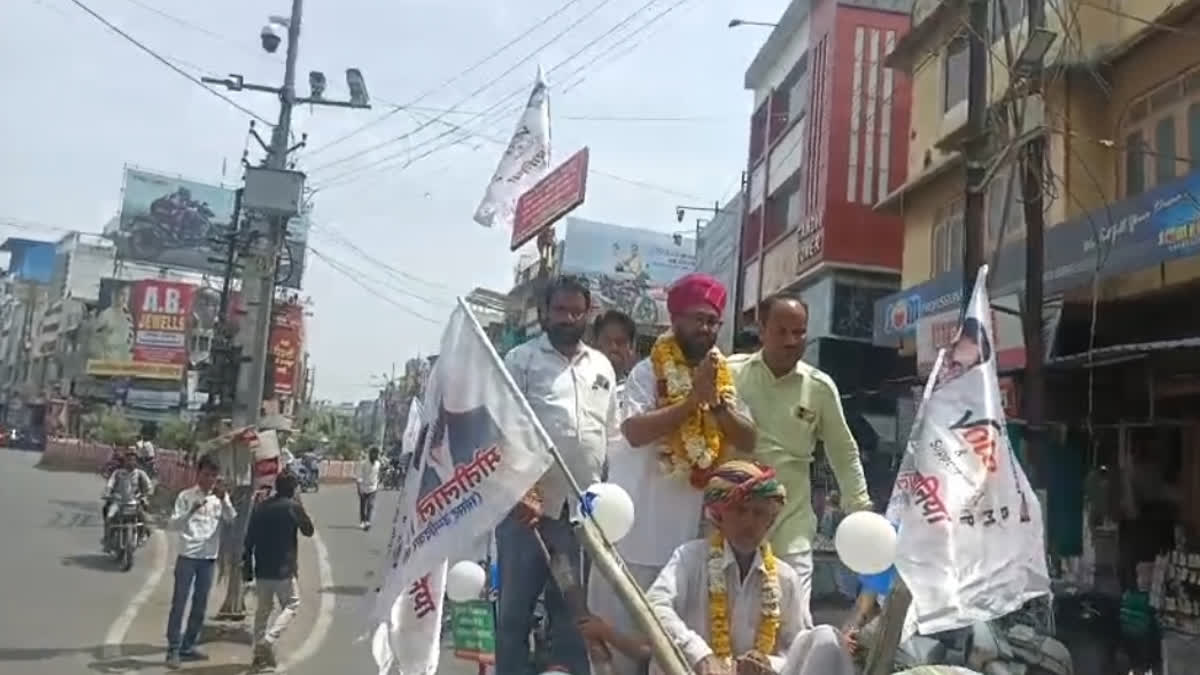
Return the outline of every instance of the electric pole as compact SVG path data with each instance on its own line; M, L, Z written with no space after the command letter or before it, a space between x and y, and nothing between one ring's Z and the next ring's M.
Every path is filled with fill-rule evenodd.
M963 291L962 302L964 309L969 302L979 268L984 264L985 230L985 200L990 150L988 112L989 100L988 62L990 42L989 27L990 0L968 0L968 80L966 136L964 144L965 173L963 277Z
M1045 265L1044 236L1045 223L1044 200L1046 137L1044 130L1040 129L1021 149L1022 195L1026 228L1026 270L1023 327L1026 359L1022 408L1026 423L1025 443L1027 463L1035 486L1043 480L1041 468L1043 464L1042 441L1044 418L1044 377L1043 362L1045 355L1043 340L1044 269ZM1044 55L1030 63L1029 89L1030 95L1043 95ZM1028 0L1028 18L1031 35L1045 28L1044 4L1039 0Z
M303 190L303 175L290 170L288 156L306 141L290 147L292 110L297 103L365 109L370 107L365 84L359 69L346 69L346 79L350 94L348 102L324 99L326 77L316 70L309 74L310 96L297 98L295 85L303 0L292 0L290 17L271 16L261 35L263 49L274 54L281 42L277 27L286 27L286 51L283 84L278 87L246 83L242 76L234 74L225 79L204 77L203 83L221 85L232 91L250 90L276 94L280 102L279 116L269 144L264 143L252 127L251 134L267 153L262 169L248 167L242 205L247 211L258 212L249 217L246 235L249 239L242 283L242 299L248 315L248 325L239 325L233 356L239 360L232 415L235 429L255 426L261 417L278 261L285 242L287 221L298 213ZM252 458L248 453L235 451L226 472L234 477L237 489L234 494L239 518L223 546L222 564L228 579L227 592L218 617L230 619L244 619L245 609L241 576L237 571L251 506ZM256 227L255 220L265 216L267 228L265 233Z

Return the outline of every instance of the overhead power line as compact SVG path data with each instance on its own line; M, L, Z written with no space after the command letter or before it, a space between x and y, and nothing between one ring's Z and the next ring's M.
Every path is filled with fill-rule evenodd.
M267 125L273 127L274 123L218 91L210 87L197 78L185 71L170 60L114 24L80 0L68 0L72 3L101 23L109 30L121 37L176 73L242 112Z
M307 249L333 270L348 278L368 293L375 296L411 316L435 325L440 325L443 321L436 320L402 304L394 298L382 292L366 283L360 271L354 269L323 253L310 245Z

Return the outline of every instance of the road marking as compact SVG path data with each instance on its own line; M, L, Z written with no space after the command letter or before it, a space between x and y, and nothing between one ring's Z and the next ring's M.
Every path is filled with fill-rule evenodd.
M294 667L314 655L326 639L333 621L336 599L332 590L334 583L332 568L328 551L319 534L315 533L311 539L316 549L318 560L320 601L316 620L307 638L289 657L280 662L279 669L285 671Z
M168 566L168 545L165 537L161 531L152 531L150 539L152 548L151 569L142 586L129 602L125 609L110 626L104 639L102 650L102 658L107 661L122 656L122 646L129 630L141 609L150 599L160 582Z

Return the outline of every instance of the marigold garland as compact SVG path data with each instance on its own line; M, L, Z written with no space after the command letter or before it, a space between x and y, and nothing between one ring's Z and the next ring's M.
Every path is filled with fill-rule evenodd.
M702 488L706 482L708 470L720 463L724 437L712 411L706 406L701 406L690 414L683 424L666 440L666 450L659 459L663 472L687 480L695 487ZM658 407L662 408L684 401L692 391L692 379L695 368L689 364L673 334L667 331L657 339L650 356L658 386ZM723 356L719 362L716 374L717 396L723 400L731 399L735 392L732 375Z
M708 562L708 596L710 646L717 658L726 664L731 664L733 658L727 590L725 583L725 541L718 531L711 536ZM759 551L765 572L761 587L761 614L754 641L754 651L766 655L774 652L780 625L781 608L780 603L781 594L777 571L777 561L769 544L764 541Z

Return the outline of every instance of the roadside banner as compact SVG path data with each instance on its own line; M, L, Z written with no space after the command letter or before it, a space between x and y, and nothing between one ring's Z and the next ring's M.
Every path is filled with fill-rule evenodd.
M549 101L549 90L543 71L539 68L536 81L522 116L487 188L484 196L474 215L474 220L482 226L512 229L517 202L520 196L540 180L547 170L551 159Z
M420 432L422 425L422 410L420 398L414 396L411 400L406 425L401 438L401 455L406 455L414 452L420 436Z
M372 649L382 673L395 666L400 674L426 674L436 671L437 648L412 650L397 643L400 633L406 646L412 634L426 635L421 645L438 644L447 561L473 559L476 543L495 528L553 463L547 436L469 308L460 300L442 336L440 358L431 371L422 417L424 424L399 501L381 587L376 597L371 618L373 631ZM394 638L381 639L384 630Z
M1008 436L996 366L996 350L984 267L980 269L968 309L953 341L938 354L925 389L887 511L888 519L899 526L896 568L913 597L903 640L917 632L928 635L998 618L1049 592L1041 505L1015 455Z

